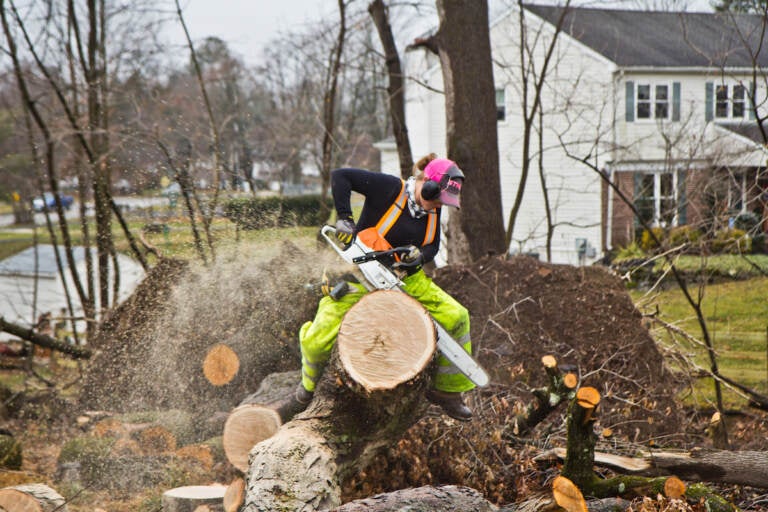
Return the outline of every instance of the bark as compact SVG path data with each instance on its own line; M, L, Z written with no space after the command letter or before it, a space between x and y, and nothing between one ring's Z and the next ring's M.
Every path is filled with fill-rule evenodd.
M655 476L674 475L685 480L742 485L759 488L768 488L768 452L746 451L727 451L699 449L688 453L656 452L647 453L641 457L629 457L599 452L594 453L594 463L599 466L606 467L625 474L651 477ZM536 457L540 460L553 456L559 458L565 458L565 450L557 448Z
M395 42L388 16L388 11L383 0L374 0L369 4L368 11L372 18L377 29L384 52L389 81L387 89L389 102L389 110L392 123L393 134L397 147L402 178L406 179L413 174L413 158L405 118L404 80L400 58Z
M364 393L362 387L348 381L348 373L342 369L338 356L335 352L319 384L312 402L306 411L297 415L272 437L256 445L251 452L246 501L244 512L282 510L313 511L336 507L341 504L341 482L351 474L370 463L375 455L395 443L425 412L427 404L423 396L430 382L431 368L393 389Z
M67 512L68 509L64 498L53 489L41 483L16 486L0 489L0 510L15 511L46 512Z
M543 356L542 361L548 380L548 386L532 390L535 401L527 406L524 412L515 416L512 422L506 428L507 433L516 436L524 435L541 422L564 401L573 398L575 394L574 388L577 381L573 379L574 374L562 372L553 356Z
M457 263L472 261L489 254L504 254L506 250L501 199L495 95L489 33L488 6L486 0L437 0L440 23L439 29L435 37L442 70L446 100L446 142L448 157L456 162L466 175L466 183L462 190L462 208L460 212L451 211L448 235L451 242L448 246L450 262Z
M31 329L8 322L0 316L0 331L4 331L42 347L59 351L70 355L76 358L90 358L92 354L90 350L86 348L68 344L46 335L37 333Z
M333 510L337 512L395 512L405 510L413 512L451 512L459 510L476 512L497 511L497 507L489 502L476 490L466 487L448 485L436 487L430 486L400 490L350 502Z

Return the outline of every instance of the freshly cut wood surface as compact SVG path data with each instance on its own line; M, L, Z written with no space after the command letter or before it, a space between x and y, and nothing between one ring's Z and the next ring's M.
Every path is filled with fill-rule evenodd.
M22 485L0 489L0 510L19 512L63 512L67 512L66 500L58 492L44 484L37 483Z
M222 386L232 381L239 369L239 359L236 353L228 346L224 344L217 344L208 351L203 363L203 372L207 380L214 386Z
M381 290L367 294L347 312L341 325L337 342L339 356L342 366L352 379L368 391L391 389L419 374L431 360L436 346L436 335L433 321L428 313L420 303L402 292L391 290Z
M223 499L224 511L227 512L237 512L243 503L245 498L245 482L243 478L237 478L230 483L230 484L227 488Z
M222 485L211 485L207 486L187 486L171 489L163 493L162 498L162 507L163 512L195 512L201 510L206 510L212 512L224 512L223 499L226 491L226 487Z
M227 459L239 470L246 472L248 468L248 455L252 447L263 440L268 438L275 434L282 424L279 414L274 409L257 404L245 404L237 407L230 414L225 424L222 442Z

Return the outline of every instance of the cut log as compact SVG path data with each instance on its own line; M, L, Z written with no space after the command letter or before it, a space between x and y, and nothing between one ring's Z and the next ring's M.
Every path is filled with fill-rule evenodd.
M436 332L432 318L419 302L402 292L391 290L380 290L364 296L345 316L338 335L337 346L342 365L353 381L360 384L367 392L392 389L419 374L431 360L436 346Z
M394 512L406 510L413 512L450 512L457 511L491 512L499 509L489 502L476 490L466 487L448 485L437 487L429 486L400 490L350 502L334 509L335 512Z
M228 346L224 344L218 344L210 348L203 362L203 373L207 380L214 386L221 386L231 382L239 370L240 363L237 354Z
M225 454L230 463L242 472L246 472L248 468L248 454L254 445L274 435L282 424L290 420L299 410L301 406L294 400L294 392L300 380L300 371L292 371L272 374L263 379L257 391L244 399L229 415L224 425L222 443Z
M66 500L58 492L44 484L39 483L14 486L0 489L0 510L4 510L16 512L67 512Z
M162 498L162 512L200 512L204 510L207 512L224 512L223 499L226 491L226 487L222 485L212 485L208 486L189 486L174 488L163 493Z
M345 316L335 349L308 408L281 427L275 435L257 444L251 452L245 508L246 512L266 510L300 510L308 512L341 506L341 482L399 439L421 416L429 406L423 395L431 384L434 355L434 333L431 319L419 303L402 293L393 291L376 291L364 296ZM351 348L353 338L369 352ZM427 334L432 335L431 343L422 341ZM387 321L374 320L383 314Z
M245 481L241 478L236 478L227 488L223 499L224 511L227 512L236 512L239 510L245 499Z
M768 452L749 451L709 450L700 449L685 453L665 452L651 452L639 457L630 457L598 452L594 453L594 464L626 474L652 477L657 476L674 475L685 480L742 485L764 489L768 489ZM566 450L558 448L537 456L535 460L542 460L553 456L561 459L565 458Z
M577 486L567 478L558 475L553 481L552 487L554 498L557 504L568 512L587 512L587 508L585 500L581 492Z

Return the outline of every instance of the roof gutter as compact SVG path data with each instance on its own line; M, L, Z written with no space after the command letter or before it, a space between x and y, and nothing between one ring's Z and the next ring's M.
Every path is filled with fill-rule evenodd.
M623 71L629 73L661 73L665 72L672 73L711 74L737 74L741 73L748 74L752 74L757 69L768 69L768 67L763 68L759 67L723 67L701 66L692 66L688 67L684 66L618 66Z

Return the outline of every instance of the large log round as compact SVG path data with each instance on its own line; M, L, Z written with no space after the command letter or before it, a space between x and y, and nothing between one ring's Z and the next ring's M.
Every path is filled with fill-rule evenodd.
M337 341L339 357L343 368L352 379L368 391L392 389L418 375L430 362L436 348L436 334L434 324L429 314L419 302L402 292L393 290L379 290L366 295L348 311L342 322Z

